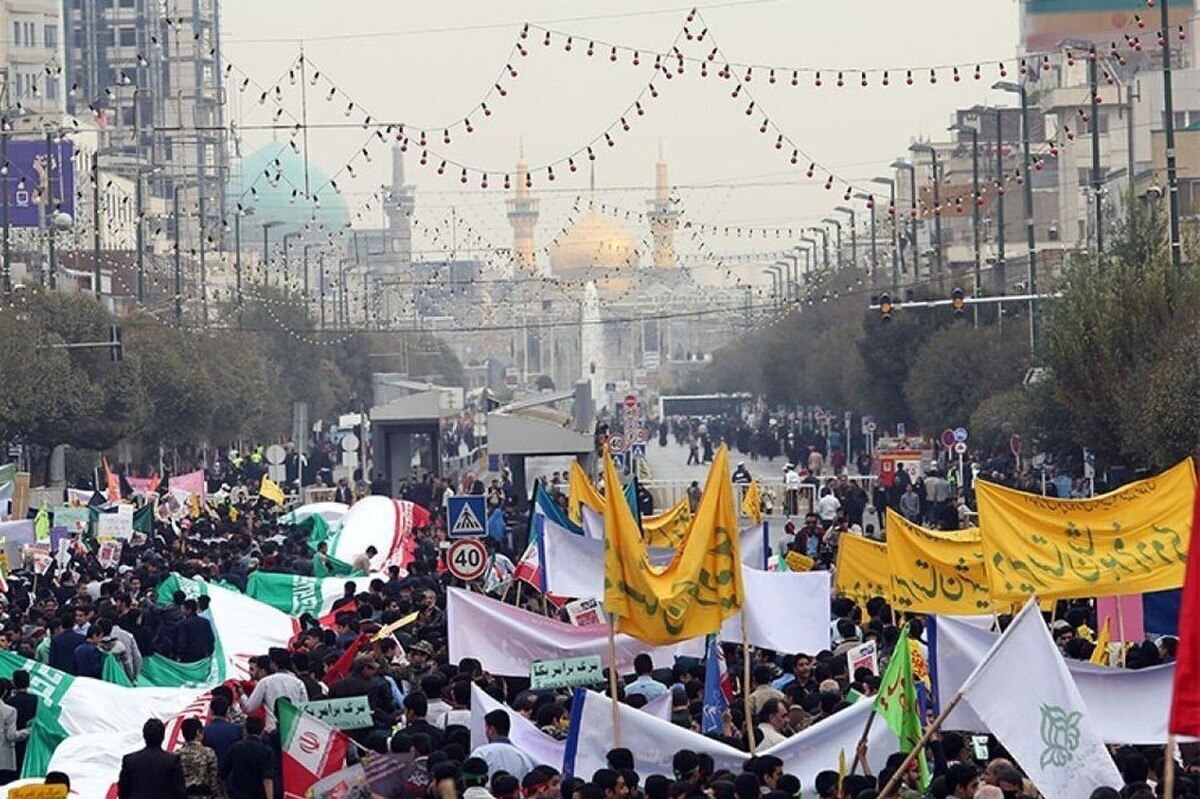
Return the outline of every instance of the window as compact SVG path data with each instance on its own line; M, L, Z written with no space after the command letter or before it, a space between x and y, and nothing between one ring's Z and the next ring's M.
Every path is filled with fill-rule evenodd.
M125 47L135 47L137 43L137 33L136 28L130 27L124 27L119 29L118 33L120 46Z
M47 76L45 83L45 95L48 100L57 100L59 97L59 81L57 77Z
M131 9L136 7L136 0L119 0L119 6L122 8Z
M35 36L36 26L32 21L24 23L26 31L25 38L25 46L31 47L35 46Z
M21 46L22 42L22 23L13 21L12 26L13 30L12 37L12 44L15 46Z
M43 34L44 46L49 49L56 49L58 46L58 29L57 25L46 24L43 29Z

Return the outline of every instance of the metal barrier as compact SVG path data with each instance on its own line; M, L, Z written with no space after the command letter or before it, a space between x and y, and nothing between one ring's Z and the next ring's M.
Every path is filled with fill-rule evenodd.
M825 477L819 485L803 483L799 486L794 497L789 497L789 492L782 479L756 479L770 515L785 516L803 516L815 508L820 488L824 487L826 480L835 478ZM671 507L684 497L692 481L682 480L640 480L639 484L649 490L654 499L655 510L660 512ZM847 475L848 480L859 484L870 499L877 476L869 475ZM735 484L735 499L739 506L744 498L746 485ZM703 481L698 479L698 483L703 487Z

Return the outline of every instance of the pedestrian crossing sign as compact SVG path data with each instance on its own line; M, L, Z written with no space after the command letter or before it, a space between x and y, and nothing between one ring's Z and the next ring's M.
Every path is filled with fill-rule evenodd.
M485 522L486 516L486 500L484 496L479 495L451 496L448 501L448 533L450 538L485 537L487 533Z

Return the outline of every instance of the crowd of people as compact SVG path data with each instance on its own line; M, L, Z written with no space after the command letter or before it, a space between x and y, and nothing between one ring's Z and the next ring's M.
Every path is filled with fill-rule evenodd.
M482 493L506 516L510 534L487 539L488 547L516 563L525 541L518 501L506 476L486 483L472 475L446 481L431 475L404 484L405 497L430 509L431 524L416 531L413 558L406 572L394 566L362 592L350 581L328 627L306 614L291 645L252 656L249 681L230 681L212 688L208 720L184 723L180 748L165 753L163 723L147 720L144 751L129 754L115 779L121 797L218 796L239 799L283 797L277 701L366 696L371 725L350 731L352 761L378 752L406 759L401 797L451 799L702 799L796 799L802 792L828 799L874 799L904 756L889 752L887 769L873 774L863 750L853 755L854 771L839 775L837 763L824 763L814 785L802 785L772 756L750 756L751 742L760 751L873 696L880 686L877 672L849 669L845 652L866 640L876 642L885 665L905 623L917 641L925 634L920 618L900 619L882 596L861 605L842 597L833 599L829 648L811 653L753 650L749 685L741 686L712 737L748 752L741 771L715 770L710 757L687 750L675 753L672 776L637 774L631 752L617 748L607 752L607 767L588 774L564 774L533 759L510 741L507 710L486 715L486 745L471 746L471 686L476 686L557 740L565 736L570 724L570 691L530 689L528 679L494 676L476 660L449 661L445 588L455 583L439 562L445 527L444 498L451 492ZM14 570L0 599L0 648L72 675L102 678L104 658L111 654L131 681L151 654L188 664L211 657L215 641L206 596L160 598L157 587L172 573L244 589L252 571L314 574L314 555L305 528L280 525L278 507L257 497L245 475L223 469L199 515L179 523L158 521L151 534L135 536L115 566L103 567L85 543L68 564L36 579L27 567ZM994 738L981 747L973 736L945 731L928 748L935 779L927 791L920 791L910 772L899 782L903 799L925 795L938 799L1014 799L1034 793ZM783 547L812 557L819 568L833 568L839 535L876 534L860 526L862 509L873 500L856 483L832 477L822 481L822 501L801 525L790 524ZM703 726L705 663L681 657L672 668L656 670L645 656L636 659L634 674L620 675L617 698L635 708L669 695L671 722L699 733ZM16 670L0 687L0 783L18 775L36 706L28 670ZM1128 747L1115 753L1127 784L1097 798L1150 799L1161 776L1162 747ZM1095 618L1086 603L1062 603L1055 616L1054 636L1066 657L1088 659L1094 645ZM553 616L558 601L539 595L535 586L502 582L492 588L495 597ZM1130 668L1172 659L1173 639L1133 646L1125 659ZM566 474L542 478L549 494L565 506ZM741 675L742 647L725 646L730 675ZM376 641L375 633L415 612L417 620ZM1175 787L1184 796L1198 793L1187 775ZM47 781L69 780L56 772Z

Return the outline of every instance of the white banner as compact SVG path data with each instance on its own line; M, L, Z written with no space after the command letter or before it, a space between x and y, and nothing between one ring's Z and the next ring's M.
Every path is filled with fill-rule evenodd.
M760 571L744 567L742 574L745 590L745 604L742 612L746 614L748 640L753 646L771 649L783 653L804 653L813 655L830 647L830 571L818 571L803 573ZM722 641L742 643L741 617L741 613L726 619L721 631Z
M510 731L509 738L512 744L525 753L536 763L548 765L557 770L562 768L565 746L565 741L557 740L544 733L533 723L519 713L494 699L473 683L471 689L471 746L472 750L487 743L485 732L485 716L496 709L505 710L510 718Z
M488 672L503 676L527 676L533 661L599 655L607 667L610 660L607 627L578 627L513 607L478 594L452 588L447 591L447 618L449 633L449 661L458 662L465 657L477 658ZM651 647L627 635L617 634L616 641L618 671L623 674L632 673L635 655L645 652L650 655L656 667L671 667L677 655L703 656L703 638L671 646Z
M1041 616L1036 601L1030 600L959 690L963 698L1000 741L1046 799L1088 799L1096 788L1122 786L1123 780L1094 727L1082 699ZM1123 697L1113 702L1129 709Z
M815 796L814 785L816 775L821 771L838 769L839 755L844 753L846 764L853 763L857 746L873 704L869 699L862 699L854 705L818 723L759 753L777 756L784 761L784 771L799 778L806 796ZM876 719L869 733L867 758L874 773L879 773L888 758L899 746L896 736L881 719Z
M652 774L662 774L673 778L672 761L675 753L682 748L712 755L716 769L729 769L736 773L740 772L747 753L623 704L619 704L622 746L630 749L634 759L634 768L643 778ZM566 748L574 753L573 773L587 779L598 769L607 767L605 755L615 744L611 701L606 695L581 689L572 707L572 725Z
M1111 668L1068 659L1066 665L1088 710L1089 722L1106 743L1144 745L1165 744L1175 668L1173 663L1137 670ZM937 696L944 702L956 693L969 675L984 658L999 636L966 620L954 617L936 616L936 627L931 648ZM985 732L988 728L970 707L960 703L949 716L945 724L946 729ZM1131 714L1128 709L1136 707L1139 711Z

